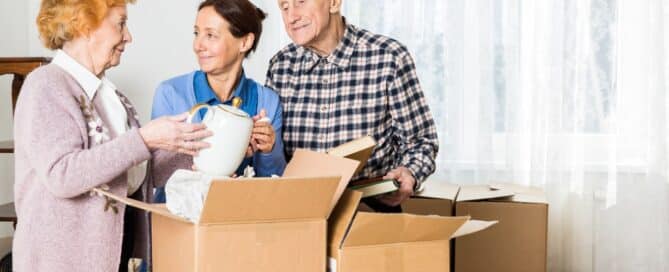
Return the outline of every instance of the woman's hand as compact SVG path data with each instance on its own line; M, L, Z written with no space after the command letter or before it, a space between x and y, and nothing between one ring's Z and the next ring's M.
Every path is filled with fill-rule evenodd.
M209 147L208 143L201 141L201 139L212 135L212 131L206 130L205 124L190 124L184 122L188 116L187 112L178 115L162 117L151 121L147 124L138 130L148 148L151 150L161 149L185 154L193 156L197 155L199 150Z
M245 154L245 158L249 158L253 156L254 152L254 150L252 146L252 142L250 142L248 146Z
M270 153L273 149L275 141L275 133L270 120L266 116L266 112L263 108L259 114L253 117L254 125L252 133L250 142L253 152L260 151L264 153Z

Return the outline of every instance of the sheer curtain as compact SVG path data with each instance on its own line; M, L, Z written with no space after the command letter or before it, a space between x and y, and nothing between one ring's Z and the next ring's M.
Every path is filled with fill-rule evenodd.
M438 126L441 144L437 171L430 181L468 184L504 181L544 188L550 202L548 271L669 271L669 201L667 123L669 117L667 90L669 79L669 0L573 0L551 1L489 0L344 0L343 13L349 22L378 33L393 37L408 46L415 58L420 79ZM280 22L266 25L272 33L283 32ZM256 1L267 7L276 4L273 0ZM288 40L280 35L282 44Z

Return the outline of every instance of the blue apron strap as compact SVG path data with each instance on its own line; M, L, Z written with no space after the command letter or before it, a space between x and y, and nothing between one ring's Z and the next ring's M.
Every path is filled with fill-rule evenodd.
M242 98L242 104L240 108L247 113L252 117L258 114L257 106L258 104L258 88L257 84L248 84L250 80L245 80L244 84L240 93L240 97ZM239 176L243 175L243 172L246 167L252 164L252 156L243 160L236 172Z

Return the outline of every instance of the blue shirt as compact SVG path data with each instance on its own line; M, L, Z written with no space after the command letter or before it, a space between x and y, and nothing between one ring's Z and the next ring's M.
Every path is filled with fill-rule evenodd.
M283 151L282 130L282 108L278 95L270 89L248 78L242 73L240 80L234 91L232 96L243 96L244 92L257 90L257 106L254 112L246 112L253 116L264 108L275 132L275 143L272 151L268 153L256 152L250 161L258 177L267 177L273 175L282 175L286 162ZM195 71L164 81L158 86L154 95L151 118L154 119L162 116L179 114L188 111L195 105L199 103L206 103L212 105L224 103L230 103L230 101L220 101L211 88L201 86L195 87L196 74L201 72ZM199 113L193 118L193 122L200 122L202 117ZM156 194L156 201L160 200L160 189ZM245 108L243 103L241 109Z

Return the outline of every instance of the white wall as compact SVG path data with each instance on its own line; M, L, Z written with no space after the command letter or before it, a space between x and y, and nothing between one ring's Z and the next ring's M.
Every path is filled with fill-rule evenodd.
M129 27L134 41L127 46L120 65L107 71L112 81L134 102L144 123L150 118L150 110L153 93L156 86L161 81L197 68L197 64L191 49L192 31L197 7L201 0L158 1L142 0L128 7L129 15ZM39 9L40 0L27 1L0 1L0 57L17 56L51 56L52 52L43 48L39 40L34 21ZM264 23L265 29L257 51L244 64L247 75L263 84L269 58L287 43L288 39L282 31L271 32L268 30L279 29L266 26L281 24L280 14L275 0L256 0L255 3L269 14ZM0 77L0 139L7 139L11 137L11 124L10 81L9 77ZM4 156L0 157L0 204L13 200L12 186L13 182L13 156ZM0 237L5 236L11 232L11 226L0 224Z

